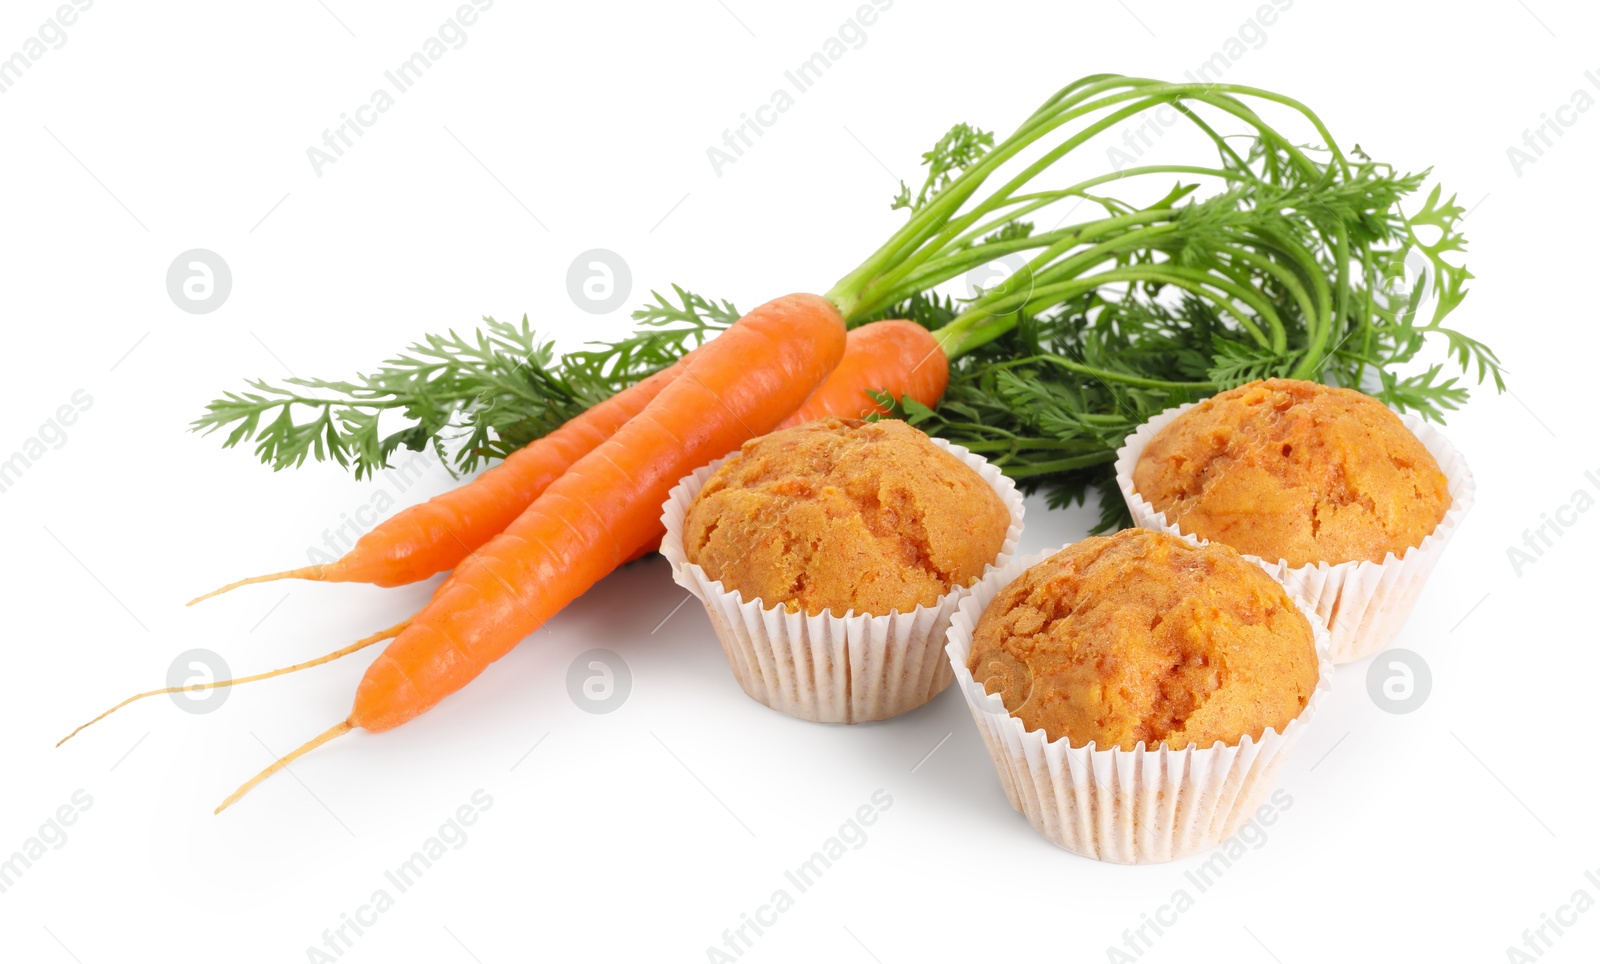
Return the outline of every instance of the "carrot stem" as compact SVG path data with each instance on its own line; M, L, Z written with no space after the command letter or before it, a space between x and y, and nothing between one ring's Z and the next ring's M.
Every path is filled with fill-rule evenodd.
M55 745L60 746L83 730L129 704L148 697L183 692L194 692L218 688L267 679L327 663L365 648L377 642L395 637L412 622L409 618L399 624L359 640L342 648L308 661L254 675L185 686L168 687L136 694L122 701L88 722L79 726Z
M319 564L300 568L242 579L206 593L189 601L185 606L192 606L201 601L246 585L293 578L297 579L316 580L324 579L325 565Z
M213 813L219 814L241 798L261 782L283 769L296 759L339 736L349 732L354 726L348 719L341 722L274 762L242 785L223 801Z

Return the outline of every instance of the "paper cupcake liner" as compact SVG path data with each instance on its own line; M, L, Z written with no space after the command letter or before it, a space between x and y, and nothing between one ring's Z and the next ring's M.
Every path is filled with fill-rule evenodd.
M775 710L812 722L855 723L887 719L927 703L950 684L953 676L942 652L945 633L956 606L970 589L961 586L943 595L934 605L878 616L850 611L846 615L790 613L781 605L767 606L761 598L746 600L685 558L682 530L689 507L709 477L731 454L693 472L673 488L663 507L664 536L660 551L671 562L673 578L703 603L737 681L750 697ZM1016 553L1025 507L1014 483L985 459L935 437L931 441L968 464L999 495L1009 512L1010 522L1000 553L984 572L1006 563Z
M1280 732L1268 727L1258 740L1246 735L1235 747L1217 743L1210 748L1137 745L1132 751L1096 748L1093 742L1074 749L1066 738L1049 741L1042 729L1027 730L1021 720L1008 712L998 694L988 694L967 668L974 629L992 599L1026 570L1060 550L1049 550L993 569L961 601L948 629L947 657L1012 806L1044 837L1075 854L1114 863L1141 864L1171 861L1214 847L1241 829L1272 789L1277 769L1331 689L1333 666L1328 656L1328 632L1304 599L1294 599L1312 627L1318 659L1318 681L1306 708Z
M1401 413L1400 420L1434 456L1446 478L1452 504L1439 524L1419 545L1407 549L1400 557L1389 552L1383 561L1322 562L1292 567L1286 560L1271 561L1249 555L1296 595L1308 601L1330 630L1332 660L1339 665L1366 658L1389 644L1403 627L1425 583L1475 499L1475 482L1463 456L1429 422ZM1195 402L1163 411L1136 430L1119 450L1115 465L1116 479L1137 527L1180 534L1180 529L1133 490L1133 470L1150 439Z

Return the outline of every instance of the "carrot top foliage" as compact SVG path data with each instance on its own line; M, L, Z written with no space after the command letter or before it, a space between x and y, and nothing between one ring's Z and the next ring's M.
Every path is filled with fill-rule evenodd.
M729 302L716 303L674 286L675 302L653 292L653 302L631 314L640 327L629 337L560 356L523 318L519 325L485 318L483 327L469 334L429 335L372 371L348 381L290 377L283 386L252 379L245 390L228 393L211 403L191 427L207 433L232 425L223 446L254 440L257 457L276 470L303 464L308 458L335 461L361 478L389 466L389 459L398 448L418 450L431 445L447 461L446 441L459 446L452 461L461 472L506 455L553 430L593 404L666 367L740 316ZM389 422L379 423L386 416L404 423L398 430Z
M927 175L916 191L904 183L890 207L908 212L907 223L827 293L852 325L883 318L910 318L932 329L951 362L951 386L936 410L909 403L897 412L921 427L986 455L1019 481L1050 487L1058 500L1080 500L1091 486L1106 489L1108 513L1121 511L1109 484L1113 452L1139 423L1170 406L1265 376L1307 378L1361 388L1393 406L1437 421L1468 398L1463 375L1505 386L1493 351L1445 322L1467 294L1461 207L1436 185L1422 195L1430 172L1406 173L1339 144L1314 112L1289 97L1241 85L1180 84L1095 74L1060 89L1006 138L959 123L922 156ZM433 336L355 382L292 379L286 388L259 382L210 404L195 429L231 427L225 446L253 439L261 460L278 468L329 457L364 475L384 466L395 449L455 443L461 470L524 445L598 400L667 365L738 317L735 307L677 289L635 313L636 335L560 357L528 327L489 321L473 337ZM1071 180L1067 160L1096 138L1164 108L1174 111L1210 149L1181 163L1148 163ZM964 275L1000 259L1018 268L993 289L949 293ZM1453 368L1413 365L1429 339L1439 339ZM381 417L403 422L380 433Z

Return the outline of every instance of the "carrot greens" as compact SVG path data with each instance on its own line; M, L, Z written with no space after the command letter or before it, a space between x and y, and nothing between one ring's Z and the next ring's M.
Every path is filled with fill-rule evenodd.
M966 124L955 125L923 157L926 178L915 188L903 183L890 208L907 211L905 224L826 294L851 325L904 317L930 328L950 362L950 387L936 409L903 402L895 414L985 455L1027 486L1046 486L1057 501L1076 501L1098 486L1109 514L1121 511L1108 487L1114 451L1139 424L1167 407L1265 376L1304 378L1360 388L1394 407L1437 421L1467 400L1466 377L1504 387L1498 360L1490 348L1445 322L1467 294L1462 208L1437 185L1425 191L1430 172L1406 173L1338 142L1316 114L1293 98L1244 85L1175 83L1096 74L1061 88L1005 139ZM637 334L560 357L528 327L490 321L473 337L433 336L355 382L290 379L289 388L258 382L211 404L195 429L231 428L225 446L254 438L258 457L277 468L330 457L364 475L384 466L394 450L455 442L461 470L517 449L597 401L666 366L740 316L735 307L678 289L636 313ZM1065 173L1101 149L1095 138L1168 111L1201 150L1181 163L1148 162L1085 176ZM955 292L961 278L1013 266L1004 284ZM1416 365L1430 338L1442 343L1448 363ZM379 417L399 417L408 425L381 435Z
M446 461L446 441L455 446L454 465L463 472L508 454L553 430L597 402L666 367L740 317L729 302L713 302L674 286L674 301L652 292L653 301L631 315L640 327L630 336L560 356L523 318L520 325L484 318L484 327L470 334L431 335L353 381L290 377L282 387L259 380L208 404L205 413L190 426L206 433L232 425L223 447L254 439L256 455L275 470L298 466L308 459L337 461L360 478L389 466L389 458L400 448L418 451L431 444ZM411 424L380 435L380 417L387 413Z

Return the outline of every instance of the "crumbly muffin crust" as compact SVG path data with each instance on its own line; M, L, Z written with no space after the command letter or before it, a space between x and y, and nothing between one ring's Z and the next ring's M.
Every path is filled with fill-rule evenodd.
M1150 440L1132 472L1133 489L1183 531L1271 561L1284 560L1295 566L1320 562L1381 561L1390 553L1402 555L1433 531L1452 504L1446 480L1433 456L1388 407L1360 392L1303 381L1272 379L1241 386L1203 401L1176 418Z
M974 632L967 667L988 692L1000 694L1007 709L1030 730L1042 729L1050 740L1066 737L1075 748L1093 741L1098 749L1168 746L1235 744L1247 734L1258 740L1269 726L1280 732L1305 708L1318 682L1318 664L1311 626L1282 587L1256 564L1221 544L1194 545L1165 533L1130 528L1112 536L1083 539L1024 572L989 603Z
M1008 510L998 495L970 466L933 444L925 434L903 422L824 419L753 439L710 477L688 510L684 530L685 556L742 597L809 613L853 611L881 615L933 604L950 589L971 584L1000 553L1010 523Z

